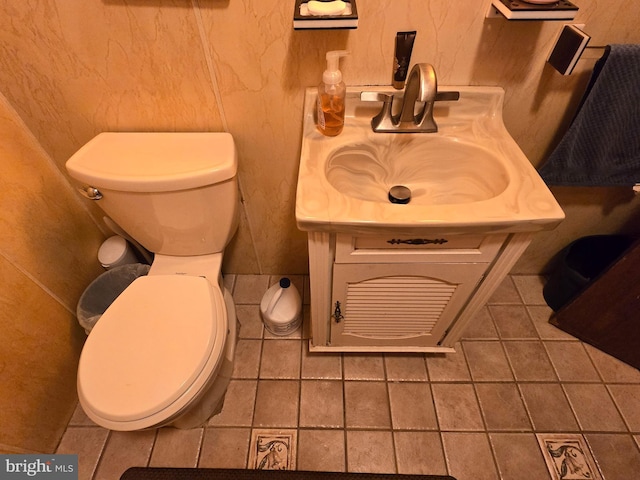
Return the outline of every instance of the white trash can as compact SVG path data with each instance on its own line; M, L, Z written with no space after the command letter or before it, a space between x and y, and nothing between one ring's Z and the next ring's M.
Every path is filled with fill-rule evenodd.
M124 290L139 277L149 274L150 265L136 263L119 266L106 271L97 277L85 290L81 296L78 303L76 312L79 323L85 330L88 335L103 314L107 309Z
M110 269L117 266L138 263L138 260L130 244L122 236L114 235L105 240L102 244L98 252L98 260L105 269Z

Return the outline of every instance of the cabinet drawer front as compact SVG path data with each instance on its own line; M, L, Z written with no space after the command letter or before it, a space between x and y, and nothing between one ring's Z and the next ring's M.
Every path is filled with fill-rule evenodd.
M485 235L461 235L422 237L395 236L391 235L381 236L364 236L356 237L345 234L336 234L336 263L372 263L440 262L489 262L493 260L506 239L507 234Z

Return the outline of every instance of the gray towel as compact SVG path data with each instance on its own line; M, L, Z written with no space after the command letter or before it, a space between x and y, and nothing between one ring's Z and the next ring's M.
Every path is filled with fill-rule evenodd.
M568 131L539 172L548 185L588 186L632 186L640 181L640 45L610 45L596 65L580 107Z

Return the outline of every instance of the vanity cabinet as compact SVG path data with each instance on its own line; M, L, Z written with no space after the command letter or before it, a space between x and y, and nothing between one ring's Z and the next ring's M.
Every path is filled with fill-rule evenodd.
M464 328L501 282L530 241L530 234L480 234L420 236L373 235L355 235L340 233L309 232L311 297L311 350L358 351L452 351Z

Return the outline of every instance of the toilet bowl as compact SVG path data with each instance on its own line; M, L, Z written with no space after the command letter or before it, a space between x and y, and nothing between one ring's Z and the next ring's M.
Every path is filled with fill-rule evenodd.
M236 340L236 319L233 301L222 280L221 268L223 253L237 226L236 154L231 136L223 133L110 133L99 135L78 151L67 163L69 174L81 184L80 191L99 201L98 205L133 238L155 255L148 275L136 279L107 309L89 335L81 353L78 369L77 387L80 404L89 418L99 425L112 430L139 430L169 425L181 428L192 428L203 424L220 410L232 372Z

